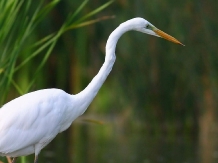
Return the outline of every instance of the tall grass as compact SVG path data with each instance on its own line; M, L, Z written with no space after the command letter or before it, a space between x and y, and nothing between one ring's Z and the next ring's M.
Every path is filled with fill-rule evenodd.
M95 9L86 15L79 18L76 18L81 11L87 4L89 0L84 0L74 13L69 14L65 21L62 25L59 30L52 33L38 40L36 36L37 34L36 28L56 5L58 4L59 0L51 0L50 2L46 3L42 0L35 2L32 0L10 0L6 1L0 1L0 12L1 10L0 19L0 91L0 106L4 104L10 91L12 87L21 95L27 93L33 85L37 75L46 63L47 60L61 35L69 30L89 25L108 18L110 17L104 17L96 19L91 19L91 17L104 9L110 5L113 1L110 1ZM28 63L32 62L37 56L41 59L40 64L35 67L31 67L32 72L31 75L31 80L25 88L25 89L20 86L16 80L14 76L19 76L20 73ZM22 157L21 162L25 163L26 161L25 157Z
M42 68L45 64L54 47L61 35L67 31L72 29L77 28L95 23L105 18L105 17L97 19L90 20L91 17L104 9L112 3L112 0L106 3L82 17L76 19L76 17L80 12L87 4L88 0L83 1L81 5L77 9L74 13L68 15L67 19L60 28L59 30L46 36L40 40L35 39L36 32L36 28L39 24L57 4L58 4L59 0L53 0L46 4L45 4L43 0L38 1L37 3L31 0L10 0L6 1L0 1L0 12L1 10L0 19L0 62L0 104L4 103L12 84L21 95L28 92L33 84L38 73ZM36 67L33 68L33 72L29 84L23 90L17 83L14 79L14 75L19 75L19 71L28 63L34 58L43 53L40 64ZM20 56L26 56L25 58L21 58Z

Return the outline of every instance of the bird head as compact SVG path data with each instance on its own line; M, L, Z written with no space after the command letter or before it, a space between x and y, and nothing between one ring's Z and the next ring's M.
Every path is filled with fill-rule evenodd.
M128 21L130 21L131 22L132 26L132 30L134 30L144 33L155 36L163 38L174 43L175 43L185 46L182 43L175 38L164 32L155 27L155 26L146 20L142 18L134 18Z

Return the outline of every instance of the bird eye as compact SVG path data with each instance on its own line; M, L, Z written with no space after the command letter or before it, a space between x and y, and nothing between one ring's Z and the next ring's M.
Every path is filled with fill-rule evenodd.
M146 29L150 29L148 28L150 27L148 23L146 26Z

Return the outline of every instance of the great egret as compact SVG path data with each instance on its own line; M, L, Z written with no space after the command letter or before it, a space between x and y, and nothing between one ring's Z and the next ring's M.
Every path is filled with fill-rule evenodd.
M77 117L83 114L96 95L112 69L116 57L115 54L115 50L118 39L127 31L133 30L163 38L175 43L182 45L178 40L160 30L143 18L133 18L119 25L110 35L107 41L105 62L98 73L84 90L74 96L59 89L44 89L29 93L19 97L5 104L0 110L0 155L14 157L13 162L14 163L18 156L23 156L35 153L35 158L34 163L37 163L39 154L42 149L55 138L57 134L67 129Z

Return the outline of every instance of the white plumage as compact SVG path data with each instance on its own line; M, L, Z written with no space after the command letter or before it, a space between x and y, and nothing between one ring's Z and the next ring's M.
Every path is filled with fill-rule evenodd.
M68 128L74 119L80 115L77 109L73 107L74 100L73 96L68 94L61 90L57 89L46 89L29 93L17 98L6 104L0 109L0 155L8 155L14 157L34 153L38 154L42 148L48 144L57 134Z
M116 58L115 54L115 50L118 39L126 32L130 30L134 30L156 36L164 38L168 40L182 45L179 41L158 29L146 20L141 18L134 18L123 23L112 32L108 39L106 46L106 53L105 62L98 73L84 90L78 94L74 95L70 95L62 90L56 89L45 89L29 93L17 98L4 105L0 110L0 156L9 156L14 157L23 156L35 153L35 159L34 163L37 163L40 151L50 142L54 139L57 134L67 129L76 118L82 114L83 114L97 93L109 74L112 68ZM15 162L14 158L13 162Z

